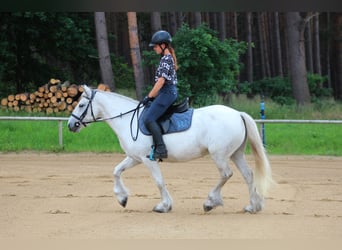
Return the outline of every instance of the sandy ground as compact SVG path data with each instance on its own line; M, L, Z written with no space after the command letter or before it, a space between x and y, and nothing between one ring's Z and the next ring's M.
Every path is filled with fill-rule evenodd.
M208 213L203 212L202 205L208 193L218 180L218 173L211 160L207 157L186 163L172 164L162 163L161 166L165 181L174 201L172 213L160 214L152 212L152 208L159 202L159 192L146 168L140 165L124 173L123 178L130 191L127 207L123 209L117 202L112 191L113 187L113 167L125 157L119 154L72 154L16 153L0 154L0 239L310 239L340 239L342 235L342 157L294 156L269 156L275 179L279 184L271 190L263 211L254 215L242 213L242 209L248 202L247 187L237 169L233 167L234 175L223 188L224 207L220 207ZM248 155L248 160L253 167L253 157Z

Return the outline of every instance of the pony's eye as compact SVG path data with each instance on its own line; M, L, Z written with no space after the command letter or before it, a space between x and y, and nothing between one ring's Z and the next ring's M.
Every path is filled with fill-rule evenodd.
M82 108L86 105L84 104L80 104L79 107Z

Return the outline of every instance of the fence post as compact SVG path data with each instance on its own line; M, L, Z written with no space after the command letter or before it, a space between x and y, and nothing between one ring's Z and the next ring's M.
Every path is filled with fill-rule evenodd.
M59 144L62 148L63 146L63 134L62 127L63 129L62 124L62 120L58 120L58 128Z
M261 120L265 120L265 110L264 95L261 96L260 108ZM261 124L261 134L263 145L265 148L266 146L266 140L265 136L266 138L265 131L265 125L262 121Z

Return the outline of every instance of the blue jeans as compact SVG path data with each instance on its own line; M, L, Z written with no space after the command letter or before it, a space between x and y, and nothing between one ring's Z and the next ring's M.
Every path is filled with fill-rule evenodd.
M175 85L164 85L160 90L158 95L151 104L147 112L144 123L146 124L157 121L165 112L176 100L178 96L178 93L177 89Z

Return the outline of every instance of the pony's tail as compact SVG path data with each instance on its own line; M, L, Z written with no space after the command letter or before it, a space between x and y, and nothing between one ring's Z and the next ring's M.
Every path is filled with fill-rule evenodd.
M247 135L247 139L248 137L250 143L252 152L254 156L256 166L254 176L254 184L257 191L260 195L265 196L267 193L271 185L275 183L272 177L272 171L259 133L258 128L255 122L251 116L246 113L241 112L241 116L245 124Z

